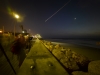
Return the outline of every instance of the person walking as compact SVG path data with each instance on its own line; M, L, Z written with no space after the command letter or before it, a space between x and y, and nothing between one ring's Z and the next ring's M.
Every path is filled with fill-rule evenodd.
M26 56L25 53L25 48L26 44L24 36L21 35L20 38L19 38L15 40L13 45L12 46L12 50L11 50L13 54L14 56L14 54L17 55L17 58L19 62L19 68L21 66Z

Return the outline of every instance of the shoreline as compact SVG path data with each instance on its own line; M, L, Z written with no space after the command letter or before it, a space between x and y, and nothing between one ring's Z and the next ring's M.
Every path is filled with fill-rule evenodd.
M86 46L79 45L67 43L57 42L51 42L54 44L59 44L65 48L68 49L69 48L77 53L78 53L87 57L90 59L95 60L100 60L100 49L99 48L95 48Z
M59 62L61 63L69 74L70 75L82 75L80 74L84 75L82 74L86 75L85 74L89 75L92 74L90 75L94 74L92 75L96 74L95 75L100 73L99 68L100 68L99 64L100 60L99 52L97 52L97 50L100 51L100 49L88 47L82 46L71 44L65 43L67 44L58 42L47 41L43 40L42 42L47 49L51 52L58 61ZM97 68L98 65L98 70ZM96 53L93 53L94 52Z

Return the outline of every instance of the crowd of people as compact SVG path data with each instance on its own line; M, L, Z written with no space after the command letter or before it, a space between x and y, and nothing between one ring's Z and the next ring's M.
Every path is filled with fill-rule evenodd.
M19 67L20 67L24 60L26 56L25 49L29 46L30 40L29 41L27 37L27 39L22 35L18 35L20 36L17 36L12 44L11 50L12 54L12 58L14 55L17 55L17 58L19 62Z

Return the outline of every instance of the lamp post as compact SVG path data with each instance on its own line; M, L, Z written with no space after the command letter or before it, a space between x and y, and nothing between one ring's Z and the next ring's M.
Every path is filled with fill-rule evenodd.
M17 19L19 19L21 17L17 14L13 13L13 16ZM14 23L14 36L15 38L16 29L16 25Z

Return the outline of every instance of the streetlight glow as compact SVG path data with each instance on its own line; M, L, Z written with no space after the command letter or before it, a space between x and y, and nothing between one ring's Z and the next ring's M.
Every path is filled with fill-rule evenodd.
M19 19L21 17L19 15L14 12L13 13L14 18Z
M2 33L2 31L0 29L0 33Z
M19 16L20 15L15 14L15 18L17 18L18 20Z
M12 16L18 20L16 22L19 20L20 16L14 12L12 12ZM14 24L14 38L15 36L16 28Z

